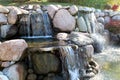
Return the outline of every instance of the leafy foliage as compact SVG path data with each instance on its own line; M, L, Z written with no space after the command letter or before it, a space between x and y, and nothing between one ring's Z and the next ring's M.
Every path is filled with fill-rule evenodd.
M107 24L105 25L105 29L106 27L110 32L115 33L120 33L120 21L112 20Z

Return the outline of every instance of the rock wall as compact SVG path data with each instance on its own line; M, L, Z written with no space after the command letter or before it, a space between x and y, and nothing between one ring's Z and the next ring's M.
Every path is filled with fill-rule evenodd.
M19 15L20 16L28 15L32 13L43 14L44 11L47 11L49 15L52 28L52 30L55 32L53 33L64 32L68 32L75 31L86 32L86 31L90 33L94 31L90 25L95 26L105 25L105 28L108 29L114 33L118 33L120 32L119 27L120 13L119 11L105 10L101 10L93 8L78 6L75 5L71 6L52 5L46 5L48 6L40 5L26 5L18 7L12 6L0 6L0 21L1 29L0 34L1 32L1 38L11 38L15 36L20 36L21 32L23 32L21 28L19 23L21 19L20 19ZM95 20L92 19L93 17L97 19L98 20L93 19ZM42 23L39 25L42 26L43 26ZM26 32L25 32L21 34L26 34ZM26 20L26 18L24 18L22 19ZM40 27L39 29L40 29L44 30ZM33 28L34 30L38 28L34 28ZM22 26L24 26L23 28L26 26L24 25ZM115 31L113 30L117 30L117 32ZM112 28L116 27L115 28L115 29ZM97 23L98 25L95 24ZM98 23L99 21L99 25ZM37 22L36 24L38 24ZM111 25L112 23L112 27ZM27 24L26 25L27 27Z
M0 43L0 71L1 69L0 75L0 79L3 80L64 80L64 78L66 79L65 80L69 79L69 75L65 78L63 72L66 71L65 75L67 75L69 71L65 65L65 62L62 62L64 57L62 56L67 56L63 53L66 53L60 51L58 46L62 45L63 47L67 42L67 46L69 44L75 45L77 46L72 48L77 50L81 52L78 52L80 59L80 61L82 65L80 70L87 73L81 74L80 75L85 78L92 77L96 74L98 73L98 66L96 62L92 59L92 54L94 53L95 46L100 47L102 47L99 41L105 41L100 39L103 37L94 37L96 36L92 35L97 33L103 35L106 40L109 40L109 34L108 32L104 30L104 25L106 29L109 29L109 25L110 23L115 21L115 22L119 23L120 12L115 12L111 10L100 10L92 8L73 5L73 6L50 5L45 6L35 5L25 5L23 6L18 7L12 6L0 6L0 34L1 38L8 38L12 39L12 38L17 36L19 38L19 32L23 32L19 26L20 18L20 16L24 15L28 15L32 13L43 14L43 12L47 12L49 15L52 25L51 25L54 32L54 36L59 40L59 45L55 47L41 48L34 48L28 47L27 43L23 39L18 39L7 41ZM117 34L119 34L119 26L114 25L117 30ZM23 21L27 20L23 17ZM110 28L113 27L110 24ZM33 28L37 30L39 29L37 28ZM26 27L28 26L23 26ZM65 66L64 68L62 67Z

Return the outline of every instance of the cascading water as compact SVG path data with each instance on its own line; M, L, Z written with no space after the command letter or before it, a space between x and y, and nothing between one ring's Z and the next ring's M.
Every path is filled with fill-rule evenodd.
M19 28L19 34L23 36L30 36L31 32L30 34L30 14L28 15L22 15L22 17L20 19L19 24L20 28L19 26L20 30Z
M70 76L69 79L69 80L79 80L80 75L79 74L79 69L78 64L79 66L78 58L78 54L75 54L75 53L71 46L63 46L65 47L61 47L60 49L62 53L62 58L64 65L63 63L64 68L63 73L65 76L66 74L65 79L68 79L68 77L69 76ZM65 67L66 69L69 71L65 71ZM67 77L67 74L70 74L68 75ZM67 73L67 72L68 72L68 73Z
M91 34L91 37L94 41L93 45L95 50L95 52L98 52L96 53L101 52L103 51L101 50L104 50L107 44L106 45L106 41L104 37L103 35L102 37L102 35L98 33L99 34L95 33L97 34Z
M49 17L47 13L48 12L45 12L41 15L43 16L43 20L45 31L45 36L51 36L52 35L52 31L51 28L52 30Z
M40 13L34 12L30 12L29 15L22 15L21 19L20 17L19 27L20 29L19 34L24 38L47 38L52 37L52 32L51 25L47 12Z
M85 50L84 47L80 47L75 50L73 50L72 46L64 46L60 48L60 51L62 55L61 57L63 68L63 73L65 80L89 80L89 78L94 77L97 72L98 72L97 69L98 65L97 67L96 61L95 63L90 56L92 55L90 54L88 54L83 51ZM96 71L95 69L96 66Z

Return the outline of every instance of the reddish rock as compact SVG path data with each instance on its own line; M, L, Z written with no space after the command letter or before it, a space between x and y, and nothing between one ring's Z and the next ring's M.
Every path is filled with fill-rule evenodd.
M15 39L17 40L12 40L6 41L0 44L0 60L3 61L18 61L22 55L24 50L28 47L27 42L26 44L25 40L21 39Z

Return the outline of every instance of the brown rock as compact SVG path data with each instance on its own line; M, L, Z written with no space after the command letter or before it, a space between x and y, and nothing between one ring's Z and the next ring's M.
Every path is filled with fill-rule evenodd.
M49 53L45 52L47 53L43 52L37 52L39 53L35 52L31 52L35 54L33 55L32 56L32 61L35 72L35 73L40 74L46 74L50 72L58 72L60 68L60 62L58 58L53 54Z
M7 8L1 5L0 6L0 13L8 13L9 11Z
M18 61L22 55L24 50L28 47L27 42L26 44L25 40L21 39L14 39L16 40L12 40L6 41L0 44L0 60L3 61Z
M15 24L17 20L17 13L13 8L13 11L12 9L8 15L8 23L11 24Z
M11 10L15 10L17 14L18 15L22 14L21 9L17 7L13 6L9 6L7 7L11 12Z
M71 31L75 29L75 24L76 22L74 17L70 15L70 14L67 10L63 9L60 9L56 14L53 20L53 23L54 27L60 29L62 31Z

